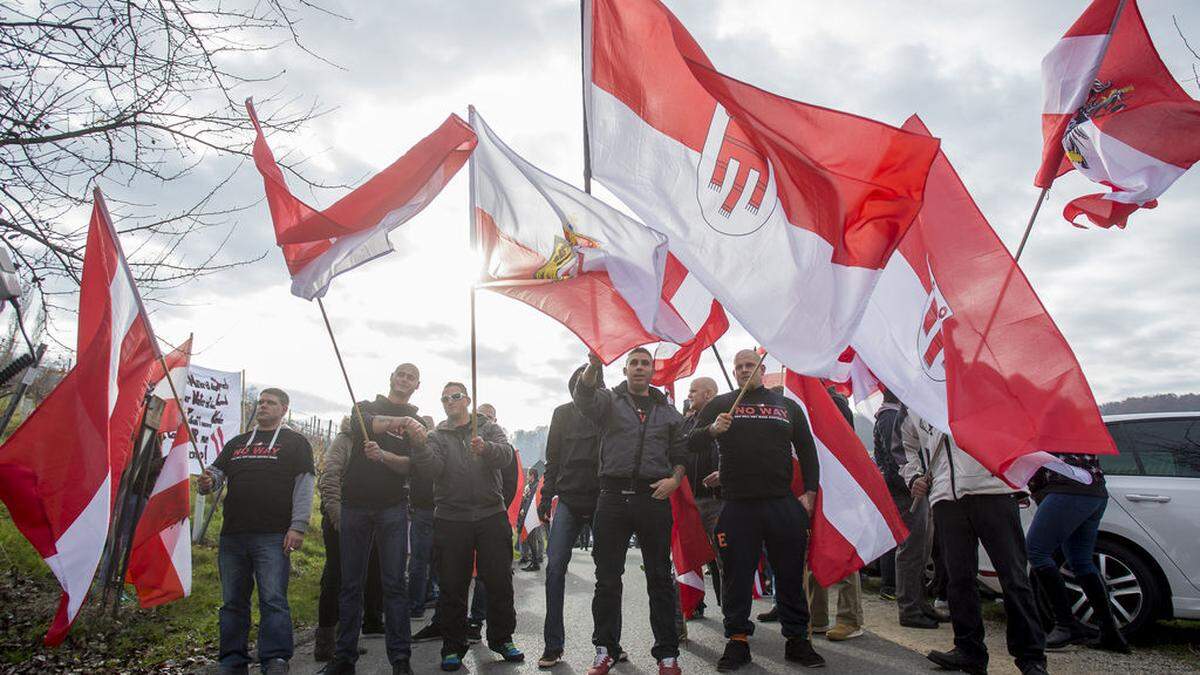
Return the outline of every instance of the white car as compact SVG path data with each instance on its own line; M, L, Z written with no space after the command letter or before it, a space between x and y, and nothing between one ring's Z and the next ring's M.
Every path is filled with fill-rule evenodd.
M1160 618L1200 618L1200 412L1114 415L1103 417L1121 454L1101 457L1110 499L1100 525L1094 556L1095 563L1108 586L1115 617L1127 633L1135 632ZM1093 611L1078 585L1074 583L1069 568L1062 567L1076 616L1089 623ZM990 562L981 549L980 577L984 584L998 592L999 584ZM1036 507L1022 509L1022 520L1027 530ZM1049 605L1044 597L1038 598L1048 618Z

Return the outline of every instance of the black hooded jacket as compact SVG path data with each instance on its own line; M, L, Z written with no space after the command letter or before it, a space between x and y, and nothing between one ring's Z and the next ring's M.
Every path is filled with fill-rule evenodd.
M550 424L545 451L546 466L543 482L541 508L544 513L548 513L554 496L567 505L573 514L584 517L594 512L599 492L598 470L600 435L599 429L579 411L572 401L554 408ZM575 384L583 369L579 368L571 377L568 384L569 393L573 392Z

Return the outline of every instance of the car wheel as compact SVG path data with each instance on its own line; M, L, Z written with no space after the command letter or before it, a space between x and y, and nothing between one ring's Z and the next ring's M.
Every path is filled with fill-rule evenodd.
M1115 619L1123 633L1130 634L1137 632L1154 620L1158 615L1159 583L1153 571L1143 558L1128 547L1116 542L1100 540L1096 544L1092 559L1108 588L1110 605ZM1060 569L1067 587L1073 613L1080 621L1095 626L1095 613L1069 568L1064 566ZM1039 597L1039 604L1045 611L1050 609L1048 602Z

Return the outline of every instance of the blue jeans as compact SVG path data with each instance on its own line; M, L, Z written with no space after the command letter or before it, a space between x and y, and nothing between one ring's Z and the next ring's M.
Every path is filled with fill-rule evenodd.
M1109 500L1104 496L1051 493L1044 498L1039 505L1026 537L1029 561L1032 568L1057 567L1053 554L1061 547L1066 561L1076 577L1097 573L1092 557L1099 525Z
M410 512L411 521L410 526L409 594L410 615L417 616L424 613L427 586L430 578L434 511L430 509L412 508Z
M342 561L338 632L335 657L339 662L354 664L358 657L358 642L363 616L363 592L373 540L379 555L385 623L385 639L389 662L394 663L409 659L411 652L411 630L405 580L408 532L408 504L404 502L391 507L374 509L343 505L341 509L340 542Z
M561 499L555 509L549 532L545 586L546 608L544 627L544 642L547 650L563 650L565 641L565 634L563 613L565 580L573 546L581 530L592 520L577 517Z
M287 596L290 561L284 550L284 533L248 534L222 534L219 541L218 563L222 589L222 605L219 611L219 662L222 667L239 668L251 663L248 651L248 638L251 622L251 593L257 583L259 595L260 624L257 644L259 662L264 664L271 659L289 660L293 654L293 632Z

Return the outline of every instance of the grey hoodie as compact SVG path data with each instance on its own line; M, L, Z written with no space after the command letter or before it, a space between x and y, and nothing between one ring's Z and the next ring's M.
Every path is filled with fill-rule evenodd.
M645 423L641 421L634 403L628 392L627 384L623 382L610 391L587 386L581 377L573 393L573 400L578 410L601 430L602 437L599 466L599 474L602 484L620 484L622 489L626 489L624 481L628 481L628 490L647 491L649 483L672 476L674 466L686 466L689 455L686 435L682 432L683 416L668 403L662 393L652 387L648 390L652 407Z
M514 451L500 426L478 416L478 435L486 441L483 455L477 458L470 453L471 423L453 427L445 420L427 438L425 446L413 449L413 460L422 476L434 480L435 518L464 522L473 522L508 510L504 500L502 472L512 461Z

